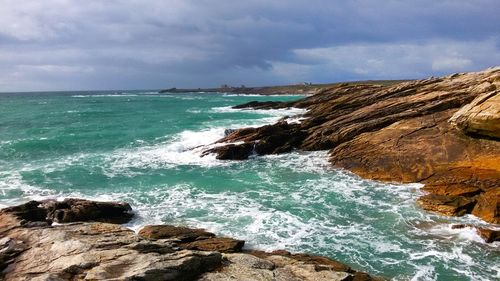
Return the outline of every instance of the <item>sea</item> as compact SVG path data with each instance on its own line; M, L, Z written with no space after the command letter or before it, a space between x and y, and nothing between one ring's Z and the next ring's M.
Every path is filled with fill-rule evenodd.
M304 110L295 108L276 110L235 110L232 106L251 101L289 101L303 98L299 96L254 96L225 93L158 93L154 91L91 91L77 92L0 93L0 208L35 200L74 197L108 201L117 200L129 202L137 216L125 226L137 231L146 224L167 224L204 228L217 234L245 240L247 249L275 250L279 249L327 256L373 275L395 280L500 280L500 243L485 244L472 228L452 229L450 225L458 223L487 225L475 217L449 218L423 211L415 202L422 193L420 184L389 184L363 179L345 170L331 167L328 162L328 151L305 152L299 151L281 155L253 156L247 161L220 161L213 155L201 156L204 150L216 146L215 142L224 135L225 130L270 124L286 116L290 122L302 122Z

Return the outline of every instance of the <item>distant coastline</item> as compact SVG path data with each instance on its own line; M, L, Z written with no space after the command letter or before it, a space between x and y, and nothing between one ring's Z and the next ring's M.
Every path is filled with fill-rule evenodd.
M365 81L359 81L341 82L322 84L317 84L307 83L286 85L274 86L269 86L249 87L241 86L237 87L227 86L216 88L171 88L158 90L158 93L187 93L196 92L215 93L224 92L237 94L260 95L311 95L316 93L321 90L342 85L348 86L349 85L376 85L387 86L397 84L403 82L410 81L412 80L367 80Z

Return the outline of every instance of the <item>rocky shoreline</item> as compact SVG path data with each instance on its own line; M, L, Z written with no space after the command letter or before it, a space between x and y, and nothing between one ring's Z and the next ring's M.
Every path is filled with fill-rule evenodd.
M245 160L251 155L261 155L286 153L296 149L307 151L329 150L330 160L333 166L349 170L365 178L383 181L409 183L423 183L428 194L417 200L423 209L450 216L461 216L465 214L472 214L492 224L500 224L500 66L479 72L454 74L445 77L403 82L394 85L342 84L323 89L316 94L294 102L250 102L233 108L264 109L277 109L294 107L308 109L301 123L287 122L286 118L274 124L256 128L245 128L232 131L220 141L217 147L207 150L205 154L216 153L218 159Z
M330 280L359 281L383 280L355 270L348 266L337 261L324 257L305 254L293 254L284 250L269 252L243 249L245 241L224 237L219 237L205 230L166 225L152 225L144 227L137 233L118 224L132 220L134 214L129 204L121 202L99 202L80 199L66 199L62 201L51 200L34 201L0 210L0 280L171 280L309 280L313 281Z
M228 86L217 88L200 88L184 89L172 88L159 90L158 93L191 93L195 92L202 93L226 93L246 95L261 95L265 96L278 95L313 95L325 89L340 85L391 85L402 82L407 80L370 80L368 81L360 81L344 82L325 84L317 84L307 83L292 85L274 86L252 87L234 87Z

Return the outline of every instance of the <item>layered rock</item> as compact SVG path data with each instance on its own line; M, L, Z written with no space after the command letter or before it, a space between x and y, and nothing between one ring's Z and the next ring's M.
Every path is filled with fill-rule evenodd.
M241 250L245 241L217 236L204 230L164 225L146 226L137 234L131 230L117 224L98 222L96 221L118 221L119 213L123 216L121 222L131 219L130 207L127 203L113 202L98 202L76 199L69 199L61 202L50 200L38 202L32 201L22 205L0 210L0 280L229 280L272 280L376 280L368 275L354 270L347 266L327 258L300 254L291 254L285 251L270 253ZM49 225L51 221L56 219L66 224ZM65 215L58 217L56 210L63 210Z
M149 240L168 239L172 240L176 246L184 249L208 251L216 251L225 253L240 252L244 245L245 241L224 237L215 237L215 234L208 232L203 229L197 229L164 225L151 225L145 227L139 231L139 235Z
M487 91L475 99L469 104L465 106L453 115L450 121L465 132L470 134L500 139L500 92L496 91L496 85L486 82L478 86Z
M471 213L491 223L500 223L499 201L500 175L500 143L498 139L499 123L500 68L493 68L481 72L456 74L445 77L405 82L390 86L370 85L340 85L322 90L315 95L298 101L278 103L252 102L239 106L239 108L280 108L295 107L307 109L306 118L301 124L289 124L284 121L258 128L244 128L233 132L220 141L230 144L206 151L216 153L219 159L231 159L234 154L239 159L244 159L253 154L262 155L288 152L294 149L309 150L330 150L330 162L335 166L348 169L363 177L377 180L408 183L419 182L426 184L425 190L434 195L420 199L423 208L449 215L460 215ZM260 145L267 149L257 149Z

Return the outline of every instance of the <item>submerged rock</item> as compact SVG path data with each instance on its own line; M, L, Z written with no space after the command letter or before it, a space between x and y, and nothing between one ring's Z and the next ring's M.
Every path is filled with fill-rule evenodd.
M500 241L500 231L486 228L478 228L478 234L486 241L484 242L490 243L498 241Z
M247 128L238 130L221 139L219 143L232 143L207 152L217 153L220 159L247 159L252 145L257 155L285 153L294 149L309 150L330 150L330 162L335 166L348 169L363 177L377 180L408 183L421 182L431 194L447 196L461 196L465 206L455 207L456 199L440 197L426 197L420 201L426 209L450 215L462 215L469 212L489 222L496 223L500 222L498 193L492 194L490 190L500 190L500 143L497 135L500 131L499 93L500 85L500 67L479 72L451 75L446 77L412 81L386 86L363 84L352 85L344 84L321 90L315 95L293 102L272 103L252 102L240 106L246 108L270 109L294 107L308 109L301 124L288 124L284 121L258 128ZM490 196L483 196L487 191Z
M471 228L476 229L476 231L481 238L483 238L486 243L492 243L498 241L500 241L500 230L485 227L481 227L469 224L456 224L451 226L452 229L456 229Z

